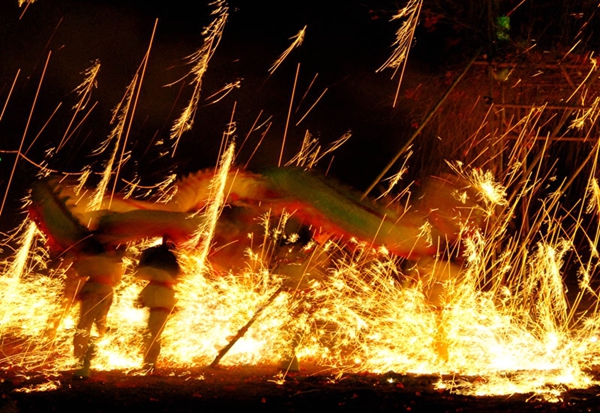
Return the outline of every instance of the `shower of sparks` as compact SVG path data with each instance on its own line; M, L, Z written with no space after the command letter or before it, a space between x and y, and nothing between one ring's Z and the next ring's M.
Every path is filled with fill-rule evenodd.
M590 64L591 62L591 66L590 70L584 79L575 89L566 101L567 102L568 102L576 95L578 91L585 87L588 83L590 81L595 78L592 75L597 72L597 67L598 63L596 58L595 57L594 59L593 54L589 57Z
M328 88L325 88L323 91L311 106L301 118L296 122L296 126L298 126L308 115L321 99L325 94L328 90Z
M301 147L297 154L291 159L286 164L286 166L295 165L299 167L304 167L309 160L309 158L313 158L320 150L319 140L317 138L313 138L312 134L307 130L304 136Z
M27 266L30 261L31 256L35 257L37 255L31 252L35 237L38 232L36 224L26 219L21 226L23 233L20 240L21 247L16 253L12 262L6 265L6 271L1 279L3 286L2 291L3 302L5 306L13 307L18 306L17 302L19 298L19 293L22 276L26 273ZM10 323L11 312L4 312L0 318L0 333L4 333L6 325ZM38 261L44 259L44 254L38 254Z
M388 188L377 198L379 199L386 198L398 184L401 180L403 176L407 173L408 169L407 163L413 153L412 149L409 148L406 153L403 163L398 172L387 179L389 181Z
M296 35L290 38L290 40L293 40L289 47L284 51L281 55L273 64L269 69L269 74L273 74L275 71L283 62L292 51L296 48L302 45L305 35L307 26L304 26Z
M125 157L125 150L129 136L129 132L134 119L135 111L139 98L142 84L145 74L157 27L158 23L158 19L156 19L154 25L147 51L142 60L142 62L136 73L132 82L134 89L133 98L131 102L131 109L125 112L125 118L129 117L127 128L123 137L123 142L121 146L121 151L119 156L119 160L116 165L111 196L108 205L109 209L112 202L112 198L116 190L120 175L122 165L126 162ZM107 169L104 173L108 174L111 172ZM119 146L117 141L115 148Z
M177 178L177 174L172 174L167 177L161 182L157 184L156 188L159 195L157 202L161 203L165 203L169 202L176 193L175 191L168 191L172 187Z
M376 72L382 71L388 68L394 69L392 79L400 69L400 73L396 95L394 99L394 108L396 104L406 65L414 37L414 33L418 23L420 12L422 6L423 0L410 0L406 7L400 10L397 14L392 17L392 20L401 19L405 19L401 26L396 33L396 39L393 44L395 48L391 55L382 66L377 69Z
M72 108L77 109L84 109L89 101L92 89L97 88L97 82L96 78L100 70L101 64L99 60L95 60L93 65L86 69L83 73L85 76L84 81L78 86L74 90L80 98L79 102Z
M182 134L192 128L195 114L198 108L202 86L202 79L208 68L208 64L220 42L226 22L228 18L228 8L227 3L223 0L219 0L211 3L214 8L212 15L218 16L203 30L204 42L201 48L187 58L189 63L193 65L189 75L186 75L192 77L191 83L194 87L190 100L178 119L174 123L171 129L170 139L174 140L172 156L174 156Z
M479 169L474 169L472 172L470 182L472 182L480 191L482 198L487 205L497 206L506 204L506 188L500 183L496 182L493 174L489 171L484 172Z
M224 98L226 96L233 90L241 87L241 80L237 80L237 81L230 83L229 83L222 88L218 91L214 93L210 96L205 99L210 101L209 105L210 104L214 104L218 102ZM214 100L210 100L214 98L216 98Z
M277 364L293 349L299 360L331 368L339 377L346 372L387 372L435 374L482 378L478 380L440 379L436 387L470 395L532 393L547 400L560 401L562 388L584 388L600 384L591 377L590 368L600 365L599 315L596 309L578 317L567 301L564 266L569 253L576 256L582 290L578 296L599 300L591 279L597 269L599 231L585 232L584 213L598 221L600 192L594 159L581 214L573 214L575 223L563 228L559 190L542 200L530 226L535 232L513 235L509 229L518 205L531 203L531 194L551 177L524 170L517 151L507 153L510 165L504 175L498 177L483 168L450 164L460 183L453 194L461 209L475 203L482 209L481 229L457 220L462 236L457 254L453 249L405 266L406 260L352 239L309 242L312 249L301 287L284 289L269 301L286 281L272 268L270 236L280 233L291 213L276 217L266 214L255 217L264 225L264 233L247 234L254 243L243 253L241 269L219 274L208 264L216 226L233 178L234 144L228 145L210 182L202 224L191 244L178 250L184 276L176 287L177 307L164 327L160 366L188 369L208 365L229 341L260 309L260 315L222 361L222 365ZM79 309L65 293L71 269L68 262L53 268L41 235L34 223L27 218L17 230L15 253L0 264L0 368L37 369L54 372L73 368L72 344ZM108 332L97 340L93 369L130 371L141 368L147 311L135 305L144 284L133 275L139 252L158 240L130 243L124 262L126 270L108 317ZM217 18L205 31L205 45L192 57L195 91L186 115L172 137L177 140L192 122L199 98L202 76L219 41L228 14L223 2L216 2ZM98 152L114 146L90 210L100 209L114 166L139 85L137 74L114 113L115 128ZM307 170L350 138L348 133L325 149L307 132L300 152L291 162ZM399 60L386 66L397 69L405 63L421 3L413 0L396 18L407 17ZM533 111L515 123L522 129L515 146L523 148L526 137L534 135L541 111ZM154 189L160 202L166 202L177 190L173 175ZM584 233L594 253L586 260L573 247L574 233ZM17 390L24 392L52 391L59 383L51 380L42 384ZM591 114L581 121L581 128L592 128L597 115ZM423 234L435 243L430 222L422 226ZM81 189L92 170L85 170L74 192ZM398 186L404 165L389 186ZM441 259L445 254L458 258L459 264ZM80 102L88 102L84 91ZM271 124L267 118L264 135ZM598 144L591 155L598 156Z
M507 195L506 184L497 181L495 175L490 171L485 171L480 168L473 168L465 170L460 162L448 163L451 169L459 176L467 182L471 188L475 189L477 198L485 216L490 217L494 215L498 207L507 205ZM458 188L455 194L455 198L459 200L463 204L467 202L473 193L465 188L464 189ZM507 177L510 178L512 175L508 173Z
M294 165L309 170L315 167L319 161L336 150L344 144L352 135L350 131L347 132L338 139L330 144L323 152L321 152L322 148L317 138L313 138L309 131L307 129L300 150L291 160L286 163L286 166Z
M74 91L80 98L76 105L73 108L75 112L69 124L66 129L62 139L58 145L56 150L58 151L62 148L69 136L69 133L78 113L86 107L91 97L92 90L97 87L97 76L100 70L101 64L99 60L95 60L93 65L86 69L83 73L85 77L83 82L74 89Z
M466 394L507 394L533 391L550 398L555 384L584 388L595 383L585 371L590 359L599 357L600 347L593 340L596 329L572 330L569 325L561 269L570 244L556 237L545 237L530 250L511 247L511 241L495 239L500 229L489 234L476 232L464 240L466 265L452 268L443 261L434 261L432 273L425 269L416 277L401 270L398 257L350 241L345 245L328 242L319 248L327 258L310 270L308 288L300 301L293 291L280 293L221 362L226 365L276 363L299 334L301 338L296 353L300 360L329 366L342 372L387 372L427 373L440 372L486 377L481 383L440 381L437 386ZM186 276L177 287L178 306L168 322L163 337L161 365L184 368L208 364L228 341L281 285L280 277L270 272L266 254L248 251L246 270L217 276L195 264L197 250L182 250L180 257ZM77 315L75 306L62 316L61 292L65 269L57 269L51 277L36 275L33 263L46 261L39 248L27 247L21 253L1 281L13 287L0 289L4 305L0 307L3 337L27 337L32 343L28 349L5 357L1 362L25 368L43 364L55 369L66 369L73 365L70 346ZM142 286L132 275L135 259L128 259L125 277L116 291L115 302L109 315L111 329L98 343L98 355L92 363L97 370L131 370L141 366L145 312L134 305ZM213 212L206 211L207 221L214 225L222 200L217 198L227 190L225 179L233 151L231 146L225 154L213 184ZM494 182L489 174L463 168L464 175L474 177L490 202L503 203L503 182ZM488 280L490 270L500 278L509 276L524 261L524 273L503 283ZM33 245L34 227L30 225L22 246ZM550 220L547 234L558 233L559 220ZM134 257L142 247L132 246L129 256ZM504 217L494 217L496 223L510 222ZM8 274L24 272L24 276L13 279ZM487 282L490 288L483 292L477 287ZM540 220L552 215L548 210Z
M352 131L347 131L347 132L343 134L340 138L330 144L320 156L315 157L315 162L314 160L313 166L315 166L317 162L323 158L323 157L332 153L342 146L344 144L350 139L352 135Z
M588 109L584 111L581 111L580 115L575 118L569 127L574 128L581 130L585 126L586 122L592 125L594 125L600 115L600 97L596 97Z
M197 249L197 253L189 254L194 256L195 261L194 272L202 273L204 269L207 257L210 251L215 227L221 212L226 195L226 190L227 179L234 157L233 158L235 145L231 144L226 151L220 163L219 169L209 189L209 195L206 208L204 215L205 219L203 224L197 231L195 235L187 244L187 249L193 251Z
M28 133L34 111L45 75L52 53L48 52L47 58L45 62L43 71L39 81L35 96L29 114L28 120L24 130L13 166L12 170L10 174L3 199L0 205L0 216L2 215L12 181L15 175L16 168L21 156L23 155L22 151L25 139Z
M290 119L291 117L293 104L300 70L300 63L298 63L296 71L289 104L284 131L282 138L282 142L280 150L280 153L277 165L278 167L282 165L282 163L286 142Z
M117 122L107 139L93 152L98 155L106 150L114 140L114 148L111 155L108 159L103 172L101 181L96 190L94 196L90 199L90 203L87 207L89 211L99 210L101 206L113 173L113 168L117 158L127 122L138 78L136 74L127 89L124 98L113 111L113 117L112 122Z
M588 207L586 213L600 213L600 186L597 179L591 179L589 183L588 190L588 194L589 202Z
M1 111L0 112L0 121L1 121L3 117L13 92L20 73L20 69L19 69L16 74L10 89L7 97Z
M35 2L37 0L18 0L18 4L20 8L21 7L25 4L25 5L29 5Z
M600 145L596 144L594 149L596 153L595 159L592 165L584 200L585 198L588 201L583 203L586 207L585 213L599 217L600 217L600 186L596 177L597 176L598 160L598 152L600 149ZM597 296L590 287L591 277L593 271L597 265L593 260L597 260L600 254L597 248L600 242L600 231L591 239L590 244L591 259L586 265L579 269L579 285L582 290L589 291L595 296Z

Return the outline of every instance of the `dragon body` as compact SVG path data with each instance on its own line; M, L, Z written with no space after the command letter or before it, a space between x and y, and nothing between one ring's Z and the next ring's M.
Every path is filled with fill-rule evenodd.
M260 174L241 169L233 169L228 172L224 210L217 223L214 238L215 251L220 251L226 262L232 258L221 249L228 248L236 254L248 246L248 232L260 228L259 217L265 214L277 217L286 214L316 234L338 240L354 239L375 247L383 246L396 255L412 259L433 255L441 246L458 238L465 221L472 220L473 201L459 201L454 194L458 189L456 181L438 180L427 186L420 202L410 209L382 206L371 200L363 200L355 191L309 171L293 168L276 168ZM89 210L91 189L82 189L53 177L43 179L33 183L29 213L47 237L49 248L58 255L66 250L83 248L86 244L81 241L91 237L104 245L120 244L153 237L167 236L176 243L181 245L190 240L205 222L202 212L209 201L215 172L204 170L184 177L175 183L172 197L166 202L130 199L117 194L105 198L97 210Z

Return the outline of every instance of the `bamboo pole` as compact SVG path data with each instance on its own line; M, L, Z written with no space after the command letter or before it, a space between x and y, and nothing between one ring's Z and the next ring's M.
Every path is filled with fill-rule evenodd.
M268 299L255 313L252 317L237 333L229 342L225 347L220 350L218 354L209 366L211 368L216 367L220 361L240 338L244 336L250 327L257 319L260 315L279 295L283 291L283 287L281 287L273 293Z

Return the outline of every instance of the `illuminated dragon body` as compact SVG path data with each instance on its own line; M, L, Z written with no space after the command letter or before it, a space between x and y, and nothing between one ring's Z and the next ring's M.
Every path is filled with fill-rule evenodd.
M434 255L440 248L458 238L466 221L473 221L473 200L459 200L455 193L465 190L449 180L432 180L425 185L421 200L408 210L381 206L369 200L362 200L355 191L310 172L295 168L275 168L259 175L239 168L228 171L224 209L217 223L213 242L216 251L227 246L237 254L248 245L248 232L261 227L259 218L267 213L275 217L290 216L301 225L309 228L314 236L341 241L352 239L374 247L384 247L393 254L411 259ZM103 198L101 207L93 211L89 211L90 190L77 190L75 186L52 177L35 182L32 188L30 214L47 237L49 247L56 255L68 250L85 248L86 239L91 237L102 244L120 244L153 237L167 236L177 244L184 245L206 221L202 211L210 201L214 171L201 171L178 180L173 189L174 195L166 202L136 200L116 195ZM232 254L221 254L223 260L230 260Z

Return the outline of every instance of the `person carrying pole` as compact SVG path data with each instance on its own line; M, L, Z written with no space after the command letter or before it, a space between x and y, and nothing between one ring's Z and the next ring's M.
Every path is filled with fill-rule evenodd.
M160 336L165 326L167 319L174 309L176 301L173 288L181 271L177 258L168 244L166 238L163 238L163 244L145 249L140 258L136 276L141 279L149 281L140 293L138 304L149 309L147 324L147 329L144 336L144 361L143 368L146 373L153 373L160 353Z
M74 379L86 379L90 377L90 371L91 361L95 354L96 348L91 336L92 327L95 326L99 337L103 336L107 330L107 315L113 302L114 288L120 282L123 272L123 251L113 247L106 247L92 239L74 258L73 267L76 272L77 276L86 280L77 296L77 300L80 301L80 313L76 331L74 335L74 355L80 366L74 373Z

